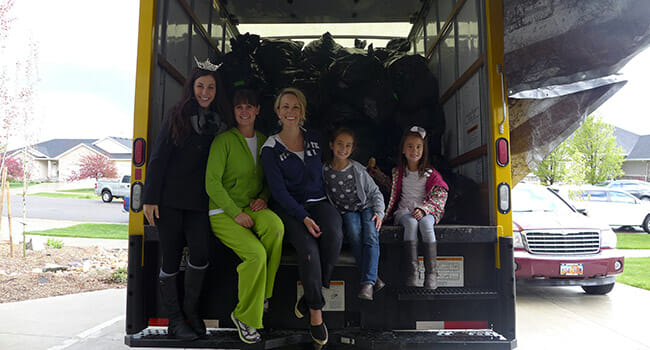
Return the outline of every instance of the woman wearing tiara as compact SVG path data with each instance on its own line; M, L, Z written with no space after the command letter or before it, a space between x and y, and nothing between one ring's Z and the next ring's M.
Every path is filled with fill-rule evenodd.
M160 245L162 252L162 265L159 276L161 297L169 320L168 337L191 340L206 334L205 324L199 314L197 306L203 283L203 279L208 263L208 249L211 230L208 215L208 197L205 191L205 173L210 146L215 136L233 125L232 109L229 105L217 66L208 61L200 62L195 58L197 65L191 72L183 88L181 98L171 109L163 123L154 145L148 164L144 193L143 212L149 224L158 228ZM177 293L177 277L183 251L186 244L189 248L189 257L184 277L184 295L182 308Z

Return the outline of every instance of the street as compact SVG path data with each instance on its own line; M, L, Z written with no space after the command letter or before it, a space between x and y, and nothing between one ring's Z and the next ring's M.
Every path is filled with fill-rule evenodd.
M98 199L81 199L59 198L32 196L26 196L27 218L73 221L113 223L128 223L128 214L122 212L122 199L115 199L110 203L105 203ZM22 196L16 193L11 195L11 209L12 217L17 219L22 218ZM6 202L1 216L6 217L7 213Z

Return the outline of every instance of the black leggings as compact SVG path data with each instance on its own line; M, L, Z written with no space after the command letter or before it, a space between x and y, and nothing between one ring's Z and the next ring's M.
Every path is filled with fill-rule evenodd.
M186 244L189 248L190 256L190 264L197 267L205 266L208 261L208 249L210 241L211 230L207 211L200 211L179 209L165 206L159 206L159 214L160 218L156 220L162 253L162 268L165 273L170 274L176 273L179 269L183 249Z
M309 232L304 224L278 206L273 208L285 225L285 236L297 251L299 276L303 284L305 300L310 309L319 310L325 305L321 287L329 288L330 279L341 249L342 239L342 220L338 211L326 200L317 202L307 203L303 206L321 229L322 235L318 238L314 238Z

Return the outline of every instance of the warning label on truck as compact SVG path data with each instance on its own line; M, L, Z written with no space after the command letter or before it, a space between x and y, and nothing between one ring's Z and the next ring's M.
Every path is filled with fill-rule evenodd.
M437 279L439 287L464 287L463 256L437 256L437 269L438 275ZM424 275L425 271L424 264L424 258L420 255L418 258L419 262L418 273L419 271L418 285L421 286L424 284Z

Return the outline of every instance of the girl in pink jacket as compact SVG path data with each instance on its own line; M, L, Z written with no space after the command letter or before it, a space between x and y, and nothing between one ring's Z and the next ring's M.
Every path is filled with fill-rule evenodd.
M437 288L436 258L437 254L436 240L434 227L442 218L448 194L448 186L437 171L432 167L428 166L428 154L426 132L422 127L414 126L403 134L400 144L400 154L397 167L393 168L392 175L390 200L386 212L386 218L393 214L393 222L404 227L404 254L407 268L406 275L406 285L410 287L416 287L418 276L417 270L418 264L417 248L418 244L418 230L420 233L424 254L425 277L424 288L433 289ZM373 173L379 181L387 182L387 176L376 169Z

